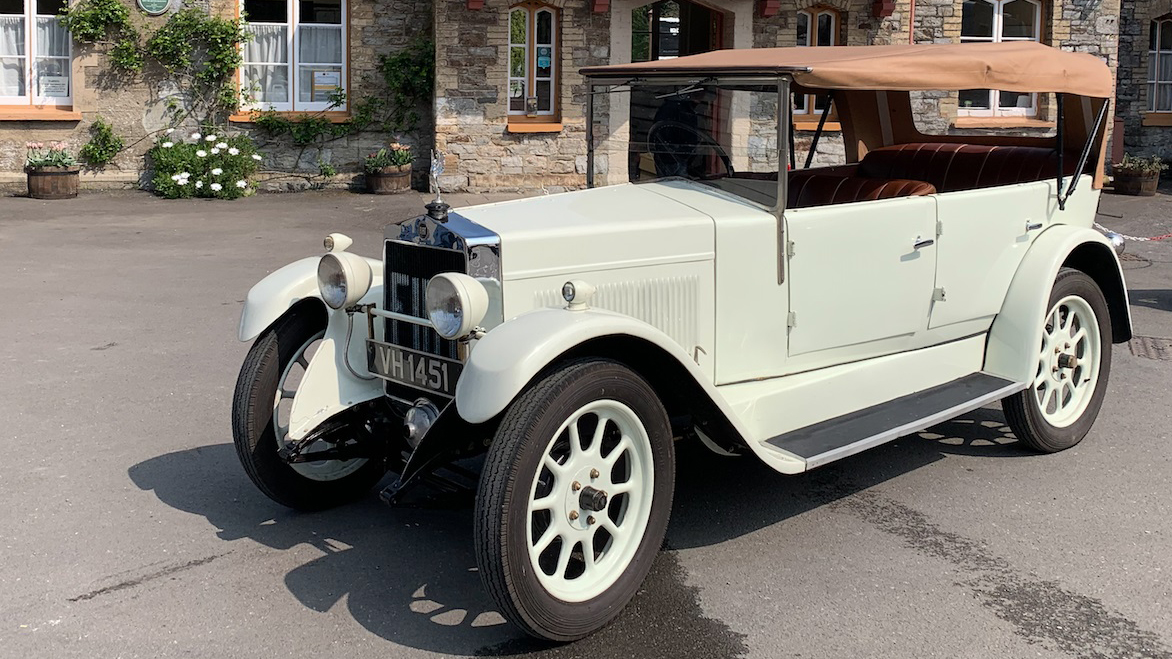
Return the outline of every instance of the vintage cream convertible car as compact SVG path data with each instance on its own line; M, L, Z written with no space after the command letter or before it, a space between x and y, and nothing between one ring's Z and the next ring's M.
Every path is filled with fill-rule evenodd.
M527 633L556 641L582 638L615 617L638 589L663 541L673 500L675 441L695 441L722 455L751 454L779 472L795 475L998 401L1021 443L1042 453L1068 449L1088 434L1106 395L1112 345L1131 338L1127 294L1113 244L1092 228L1101 186L1111 73L1097 58L1025 43L720 51L670 60L587 68L588 190L451 210L437 200L424 215L388 225L381 260L357 256L341 233L326 238L326 254L297 261L267 276L248 293L238 332L241 341L255 341L237 382L232 419L236 446L249 477L272 499L298 509L320 509L362 496L390 471L398 476L382 494L391 500L416 483L476 487L475 543L482 581L504 615ZM1056 114L1055 135L1035 137L927 135L915 127L913 92L993 89ZM846 164L800 170L793 130L794 107L840 124Z

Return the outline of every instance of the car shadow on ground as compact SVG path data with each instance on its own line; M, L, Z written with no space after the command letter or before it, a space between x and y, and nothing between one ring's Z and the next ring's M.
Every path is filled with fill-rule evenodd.
M981 409L916 436L910 436L811 473L788 477L776 473L751 457L718 458L697 446L680 444L675 504L666 544L641 592L613 625L574 645L551 646L528 639L499 616L481 585L473 552L471 501L459 505L388 508L373 498L324 513L295 513L267 500L245 477L231 444L216 444L159 456L130 467L128 475L139 488L152 491L165 504L206 518L225 542L247 538L279 551L308 543L323 555L291 570L284 578L286 588L303 605L315 611L326 612L344 598L355 622L394 644L451 655L574 657L621 655L645 657L736 656L745 653L744 639L720 621L706 618L673 551L728 541L838 500L955 454L994 457L1027 456L1009 432L999 410Z

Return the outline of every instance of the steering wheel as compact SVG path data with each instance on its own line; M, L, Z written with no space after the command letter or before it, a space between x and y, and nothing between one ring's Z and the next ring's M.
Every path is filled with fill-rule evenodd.
M730 177L734 172L730 157L723 147L705 132L693 126L674 120L659 120L649 128L647 140L651 146L657 172L661 176L687 176L689 164L699 146L710 146L721 160ZM678 138L681 131L697 139L692 143Z

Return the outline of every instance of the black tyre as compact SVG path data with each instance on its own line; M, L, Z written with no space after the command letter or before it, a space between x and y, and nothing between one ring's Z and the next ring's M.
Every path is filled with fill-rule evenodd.
M1037 451L1049 453L1067 449L1079 443L1091 429L1101 408L1107 387L1111 365L1112 327L1105 298L1095 281L1080 270L1063 268L1055 280L1050 298L1034 380L1026 390L1003 400L1003 410L1014 433L1024 444Z
M615 362L595 359L570 363L550 373L528 389L507 410L488 453L476 500L475 537L478 563L484 585L505 617L532 636L555 641L572 641L596 631L616 616L637 592L663 542L670 514L674 484L674 454L668 416L652 388L631 370Z
M385 472L378 460L325 461L292 465L278 457L279 442L285 441L287 430L280 417L287 414L293 386L307 364L306 354L323 335L326 327L326 316L317 310L302 307L285 315L259 336L246 357L237 381L233 403L232 424L235 447L246 473L262 492L280 504L300 510L321 510L349 502L366 494Z

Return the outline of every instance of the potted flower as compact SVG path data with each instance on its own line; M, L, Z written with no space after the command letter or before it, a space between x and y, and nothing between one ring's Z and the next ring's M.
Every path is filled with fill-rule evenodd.
M30 197L38 199L61 199L74 198L78 195L79 183L79 168L74 157L63 142L27 142L26 147L26 167L28 192Z
M412 156L411 147L396 143L389 146L367 156L364 160L364 167L367 191L376 194L391 194L405 191L410 189Z
M1161 172L1168 169L1168 165L1158 156L1140 157L1125 154L1123 160L1113 165L1114 193L1141 196L1153 196L1156 192Z

